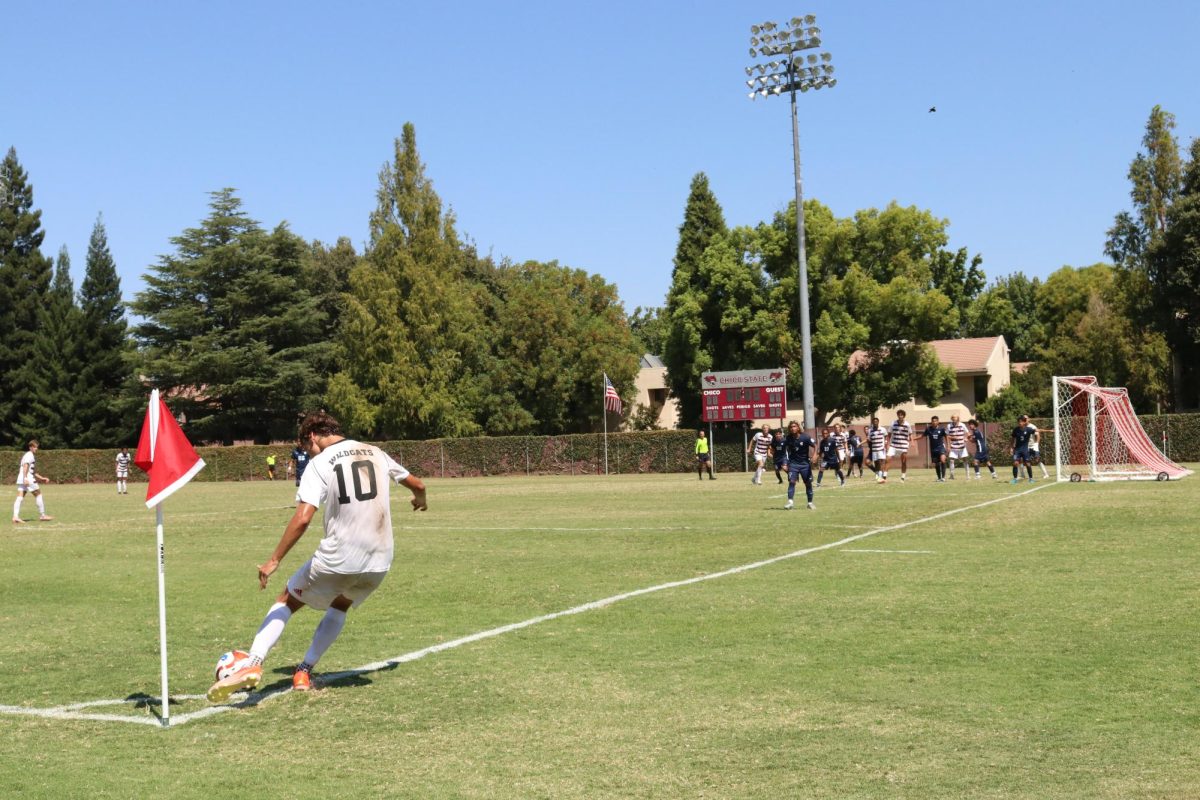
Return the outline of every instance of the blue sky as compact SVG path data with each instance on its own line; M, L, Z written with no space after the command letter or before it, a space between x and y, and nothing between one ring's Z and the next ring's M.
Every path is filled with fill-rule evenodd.
M800 97L804 192L844 216L896 200L950 219L951 245L982 254L989 279L1019 270L1033 276L1101 260L1105 230L1129 201L1126 172L1155 103L1176 115L1181 146L1200 133L1200 62L1193 37L1200 28L1200 4L1185 2L833 2L600 2L421 3L351 2L65 3L49 0L5 7L0 40L7 67L0 85L0 147L15 146L42 210L48 255L67 244L79 284L91 226L102 211L127 298L142 288L141 276L171 247L169 239L206 216L209 190L235 186L249 214L269 227L284 220L305 239L364 241L378 173L405 121L413 122L429 176L466 235L497 258L555 260L616 282L627 309L663 303L690 178L705 171L730 225L757 224L785 206L793 192L789 110L786 97L750 102L744 86L750 24L814 12L839 85Z

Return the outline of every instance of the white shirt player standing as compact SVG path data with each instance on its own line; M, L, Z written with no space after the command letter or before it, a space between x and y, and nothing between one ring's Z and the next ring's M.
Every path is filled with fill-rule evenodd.
M959 415L954 414L946 428L946 433L949 446L949 455L947 463L949 470L949 479L954 480L956 462L962 461L964 468L967 466L969 457L967 447L968 430L966 425L962 423Z
M906 481L907 471L907 457L913 433L912 425L906 421L906 412L902 409L896 412L897 418L889 428L889 440L888 457L899 455L901 468L901 482ZM887 465L885 463L884 472L886 478Z
M423 511L427 508L425 484L377 447L343 437L338 421L322 411L307 416L300 426L300 445L311 457L300 484L298 505L269 560L258 568L260 587L265 589L269 578L306 530L318 507L324 503L324 535L314 555L294 573L262 622L244 665L208 689L209 701L222 702L235 692L256 687L262 677L262 662L282 634L293 613L306 605L325 611L306 654L293 676L293 689L306 692L311 686L311 671L342 630L349 607L361 604L384 580L393 560L393 542L389 495L390 480L407 487L412 493L413 510Z
M31 440L28 444L28 448L21 458L16 481L17 495L13 508L12 520L13 524L21 524L25 521L20 518L20 509L25 494L30 492L34 495L39 514L39 521L50 521L54 518L46 514L44 501L40 490L39 481L49 483L49 479L36 471L36 454L39 448L38 440Z
M129 468L132 458L128 451L128 447L122 447L120 452L116 455L115 460L117 490L118 494L128 494L127 487L127 481L129 473Z
M756 485L761 485L766 459L771 446L772 438L767 424L763 424L760 430L754 434L748 446L747 453L753 453L756 465L756 470L751 482Z
M1037 464L1040 468L1044 479L1048 479L1049 475L1048 471L1040 455L1040 433L1036 425L1029 421L1028 426L1033 432L1029 444L1029 453L1031 463Z

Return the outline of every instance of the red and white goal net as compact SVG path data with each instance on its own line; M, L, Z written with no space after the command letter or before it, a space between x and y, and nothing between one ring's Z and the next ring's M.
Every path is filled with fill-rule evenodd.
M1134 412L1126 388L1100 387L1093 376L1053 377L1056 470L1058 481L1156 480L1178 479L1192 472L1169 460L1153 443Z

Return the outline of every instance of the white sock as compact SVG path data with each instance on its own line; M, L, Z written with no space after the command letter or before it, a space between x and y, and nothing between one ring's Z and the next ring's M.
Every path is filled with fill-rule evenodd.
M43 497L40 495L35 496L35 501L40 515L45 517L45 506Z
M13 510L12 518L18 520L23 497L18 496L14 503Z
M276 602L269 610L263 621L250 649L250 655L260 662L264 661L271 648L275 645L281 636L286 625L293 613L285 603Z
M1039 465L1044 478L1048 478L1048 471L1044 463L1040 463Z
M336 639L343 629L346 619L346 612L331 607L327 611L314 632L311 644L305 656L304 661L310 668L314 667L327 649Z

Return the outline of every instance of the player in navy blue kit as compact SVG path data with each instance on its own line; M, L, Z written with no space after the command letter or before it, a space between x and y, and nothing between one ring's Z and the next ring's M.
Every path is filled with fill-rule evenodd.
M1034 483L1029 448L1029 442L1037 430L1028 424L1028 415L1020 415L1017 426L1013 429L1010 451L1013 457L1013 477L1010 483L1015 484L1019 482L1020 465L1025 465L1030 483Z
M938 416L933 416L923 435L929 441L930 459L934 464L938 482L945 482L946 460L946 430L940 425Z
M816 483L819 488L822 484L823 474L826 469L834 469L839 480L839 485L844 485L845 481L841 468L841 454L837 437L831 434L829 428L822 428L822 438L818 445L818 450L820 457L820 463Z
M992 479L997 479L997 474L989 456L986 437L977 420L972 418L968 423L971 439L974 443L975 451L973 459L974 470L976 479L981 479L980 466L985 464L989 469Z
M787 456L789 480L787 509L793 508L793 501L797 480L803 480L806 490L808 508L813 510L813 490L810 457L814 444L810 436L800 430L799 423L793 421L789 425L789 432L784 440L783 447Z
M848 433L847 444L850 454L847 472L847 476L853 475L854 467L857 465L858 477L863 477L864 450L862 440L854 429L850 429Z
M775 430L772 436L770 448L774 464L774 470L779 484L784 483L784 476L787 471L787 457L783 445L785 434L782 428Z

